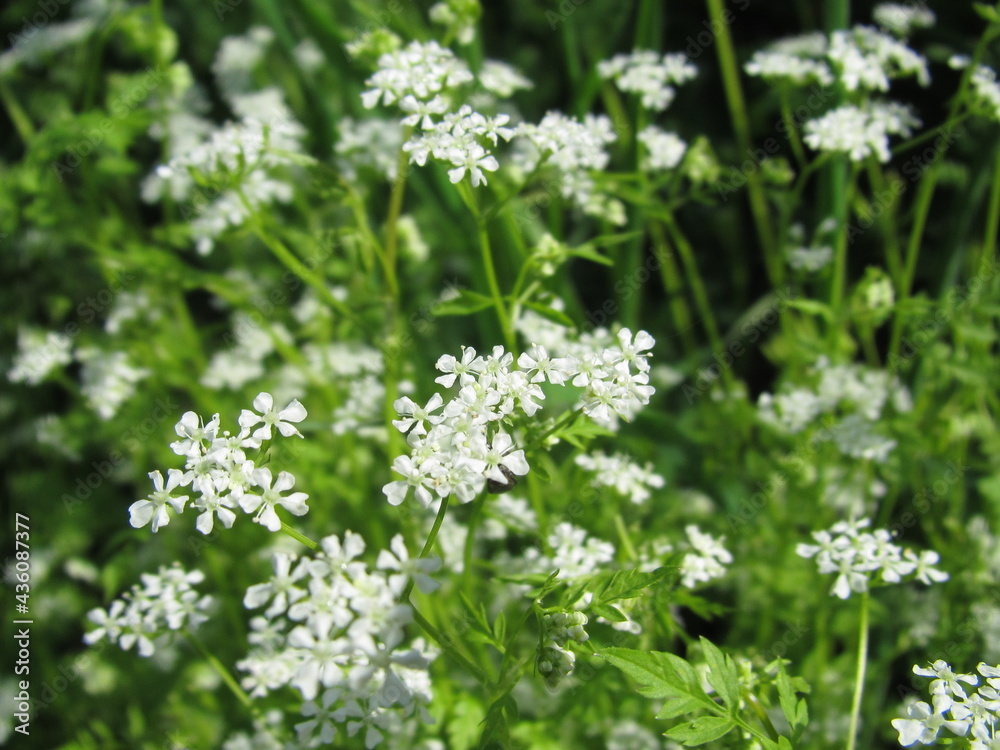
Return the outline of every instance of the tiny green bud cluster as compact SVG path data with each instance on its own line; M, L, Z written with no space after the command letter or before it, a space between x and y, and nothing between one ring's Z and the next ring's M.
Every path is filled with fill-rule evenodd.
M582 643L590 638L585 629L588 619L582 612L569 611L546 614L543 618L543 642L538 650L536 660L538 670L544 677L546 686L551 690L555 689L562 680L573 673L575 666L575 654L565 647L571 641Z

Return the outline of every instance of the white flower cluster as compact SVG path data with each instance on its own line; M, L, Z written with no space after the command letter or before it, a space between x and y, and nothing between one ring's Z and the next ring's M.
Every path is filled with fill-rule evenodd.
M587 114L582 122L557 111L549 111L538 124L524 123L517 128L518 144L523 150L518 156L519 167L527 174L544 165L552 165L559 170L559 188L563 197L571 200L587 214L607 218L611 223L622 224L625 220L624 207L617 201L598 191L590 172L604 169L611 158L605 147L617 139L610 119L604 115Z
M621 452L610 456L601 451L590 454L580 454L574 459L577 465L596 474L591 481L593 487L612 487L622 496L630 499L633 503L641 504L651 497L651 490L664 487L665 481L662 476L655 473L651 463L641 466L633 462Z
M871 581L877 574L881 583L890 584L900 583L904 576L914 575L915 579L927 585L948 580L948 574L933 567L939 560L939 554L931 550L922 550L919 555L910 549L904 549L892 542L892 534L883 528L870 533L861 530L870 526L870 519L865 518L855 522L839 522L829 529L812 533L817 545L799 543L796 548L797 555L808 559L815 557L820 573L837 573L837 578L830 593L842 599L848 599L852 592L862 593L868 590Z
M525 90L533 88L533 83L515 68L507 63L502 61L487 59L483 63L478 74L478 79L481 85L489 92L501 98L508 98L519 90Z
M921 3L881 3L875 6L872 16L874 21L880 29L888 31L901 38L907 37L915 30L923 28L930 28L937 21L934 12Z
M109 420L117 413L123 403L134 395L137 384L150 375L149 369L134 366L126 353L118 351L105 351L93 346L81 346L74 351L71 337L62 333L21 326L18 333L18 349L6 378L11 382L22 382L32 386L38 385L54 372L76 360L81 364L81 392L90 408L103 420Z
M339 138L335 146L338 169L346 179L355 184L362 184L358 179L358 169L371 169L391 181L396 178L398 166L398 153L402 143L402 128L397 121L378 118L369 118L357 121L351 118L343 118L338 124Z
M195 527L204 534L212 533L216 516L225 528L230 528L237 517L233 509L237 506L248 514L255 513L254 520L274 532L281 530L282 523L276 511L278 505L297 517L308 513L307 496L303 491L284 494L294 486L295 477L282 470L275 479L268 468L258 467L246 452L259 449L274 437L273 429L284 437L302 436L293 423L301 422L307 415L305 408L295 399L281 410L275 408L271 394L261 392L252 403L258 413L244 409L239 418L240 432L236 435L220 430L220 418L217 413L206 423L193 411L186 412L174 428L181 439L171 444L171 450L186 459L184 471L168 469L166 482L159 471L150 472L155 489L146 499L135 502L129 508L130 524L137 529L149 524L153 533L170 522L170 509L181 514L190 496L174 496L174 490L189 486L199 495L190 506L200 512Z
M725 566L733 561L731 553L723 546L724 536L717 538L703 532L695 525L689 525L684 528L692 551L685 554L681 562L681 584L691 590L701 583L707 583L726 574Z
M165 164L158 166L142 186L142 198L148 202L160 201L166 194L181 205L181 214L187 219L199 253L205 255L212 251L216 238L229 228L240 226L256 211L274 202L288 203L292 198L292 184L277 177L272 170L294 164L293 154L301 153L305 130L293 117L278 89L270 88L262 91L234 96L229 104L239 119L209 132L206 138L193 147L177 153Z
M282 553L274 557L274 574L269 582L249 587L243 604L250 609L268 605L262 616L251 620L253 651L236 665L246 674L241 684L255 698L289 685L299 691L305 701L300 711L306 720L296 725L299 742L308 747L328 746L342 726L349 737L364 733L366 748L375 747L408 716L431 722L425 707L433 697L427 668L435 656L419 639L406 644L405 629L412 619L412 607L398 601L411 574L419 587L429 591L437 585L428 575L441 565L438 559L410 559L400 536L394 537L390 550L380 550L375 571L359 558L366 548L362 537L347 530L342 539L334 534L321 540L322 552L315 557L298 559Z
M227 98L250 89L254 70L262 61L274 37L273 30L264 26L254 26L247 30L246 35L235 35L223 38L212 64L212 72L220 88Z
M890 79L915 75L920 86L927 86L930 80L926 59L902 42L872 27L860 25L848 30L836 31L831 34L827 54L840 81L848 91L889 91Z
M958 737L968 737L968 750L988 750L995 747L1000 731L1000 664L994 667L981 662L977 668L979 675L955 673L947 662L939 659L926 668L914 665L913 672L919 676L932 677L929 687L932 703L917 701L907 707L908 719L896 718L891 723L898 733L900 745L907 747L918 743L922 745L934 744L943 729ZM975 692L968 693L966 686L979 686ZM985 680L985 684L980 686L980 674Z
M552 552L551 558L540 557L537 563L538 572L550 572L554 569L559 570L559 579L570 580L592 575L600 571L602 567L613 560L616 548L610 543L589 535L584 529L575 526L568 522L562 522L555 526L547 536L546 541Z
M929 85L929 74L926 59L893 36L870 26L859 25L847 30L834 31L829 37L820 34L811 34L779 41L755 53L745 67L746 73L773 81L797 85L812 83L831 86L835 81L851 92L889 91L891 79L915 75L921 86Z
M157 574L141 574L141 584L134 585L130 592L111 603L108 609L95 608L88 613L87 618L99 627L84 635L84 641L91 645L103 639L116 643L124 650L129 650L134 644L142 657L150 657L169 637L169 633L185 629L193 629L208 619L207 612L212 603L211 596L201 596L192 587L205 579L201 571L185 571L176 563L170 567L161 566Z
M812 59L787 52L770 49L758 50L745 65L744 70L749 75L779 82L785 82L800 86L810 83L818 83L822 85L831 85L835 79L826 61Z
M400 418L392 423L408 437L411 454L396 457L392 469L405 478L385 484L383 491L392 505L402 504L412 486L418 501L426 508L434 498L454 495L463 503L472 501L485 486L493 492L505 492L530 470L523 451L515 448L513 439L500 425L521 413L530 418L535 415L545 397L539 384L546 381L554 385L570 384L583 388L581 411L599 421L607 421L614 413L627 419L641 405L647 403L655 388L649 385L648 351L655 342L648 333L639 330L634 341L630 329L620 330L616 345L591 352L582 357L550 357L543 346L534 345L519 356L515 370L513 355L497 345L485 358L466 346L460 359L448 354L440 357L435 366L444 374L435 380L448 389L458 384L458 393L447 402L437 393L423 406L404 396L393 404Z
M873 153L882 163L890 161L889 135L911 136L913 127L917 127L921 124L908 106L892 101L872 101L860 106L844 105L828 112L820 117L806 122L804 126L804 142L813 149L822 152L846 153L852 161L862 162Z
M1000 122L1000 83L997 79L996 71L987 65L979 64L973 71L970 82L973 107L979 109L983 115L996 122ZM950 62L953 68L966 68L970 61L964 58L953 58Z
M645 148L646 152L643 157L641 166L643 170L650 171L674 169L682 161L687 149L687 144L680 138L676 134L664 131L653 125L649 125L639 132L638 138Z
M548 688L553 691L562 680L571 675L575 666L575 653L566 647L570 641L582 643L590 639L585 629L588 619L582 612L572 611L561 611L545 614L542 619L542 633L541 642L536 653L536 664L538 671L543 677Z
M18 350L14 357L13 365L7 374L9 382L22 382L33 386L38 385L53 371L70 363L73 359L72 340L67 334L22 326L18 332Z
M472 74L466 65L449 50L432 41L425 44L415 41L403 49L383 54L379 59L379 69L366 83L373 88L361 94L364 107L372 108L380 102L387 105L395 104L406 113L400 124L415 129L415 133L403 146L412 162L424 167L429 157L452 165L449 175L451 182L458 183L468 173L473 187L486 183L484 172L497 171L499 164L489 149L498 146L498 139L509 140L516 132L505 126L510 119L505 113L488 118L465 103L456 111L451 111L450 90L473 80ZM506 76L506 84L500 79L493 81L501 86L518 87L520 82L510 77L511 70L503 70L494 65L491 69L494 78Z
M95 347L79 347L76 352L76 359L82 363L81 376L81 391L89 406L104 420L109 420L117 413L122 404L134 395L137 384L151 374L149 369L133 366L125 352L107 352Z
M433 102L421 103L409 96L401 102L401 109L412 113L403 119L403 124L422 128L423 132L416 134L403 146L403 150L410 154L410 162L423 166L429 157L452 164L453 168L448 171L450 181L455 184L462 180L468 172L473 187L487 183L483 170L491 172L498 170L500 165L489 149L497 146L499 138L507 141L515 135L515 130L504 126L510 121L508 115L502 114L488 118L466 105L462 105L457 112L447 114L437 123L430 116L445 113L447 105L438 96Z
M727 571L725 566L733 561L732 554L724 547L725 536L715 537L702 531L697 525L690 524L684 528L688 540L683 544L690 550L684 554L679 565L681 576L681 585L692 590L699 585L723 577ZM645 543L639 550L639 561L637 568L645 572L651 572L664 565L665 558L675 551L674 545L664 538L658 538Z
M821 357L812 370L821 374L816 388L802 387L787 389L778 394L762 393L758 401L758 416L764 422L784 432L795 434L817 423L825 414L828 418L818 438L832 440L843 455L884 463L897 442L878 433L878 426L889 403L898 414L912 410L912 402L908 389L895 377L882 370L875 370L856 365L831 365L826 357Z
M474 79L467 65L450 51L432 40L426 43L414 41L402 49L383 54L378 61L378 69L366 82L370 89L361 95L363 107L372 109L380 102L386 105L400 103L409 96L417 101L428 102L457 87Z
M661 55L655 51L645 50L637 50L630 53L617 54L609 60L599 62L597 68L599 76L603 79L613 79L616 85L621 91L639 94L644 107L656 111L665 110L674 100L675 90L672 84L680 85L694 78L697 74L697 68L689 63L685 55L680 53L669 53Z

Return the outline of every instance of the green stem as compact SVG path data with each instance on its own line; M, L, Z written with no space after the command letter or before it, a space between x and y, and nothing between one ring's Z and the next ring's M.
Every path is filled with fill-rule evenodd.
M468 589L472 581L472 567L475 536L486 502L487 493L483 492L474 501L474 506L467 526L467 530L463 552L463 570L462 574L463 584L463 588Z
M507 348L512 353L516 351L516 343L512 326L500 291L492 256L489 238L485 223L480 220L478 230L480 247L483 266L487 276L487 281Z
M0 97L14 126L17 131L19 136L26 146L30 143L35 134L34 128L30 118L21 106L7 85L5 81L0 81Z
M259 710L231 673L207 648L193 633L186 633L186 638L217 673L232 693L254 718L259 718Z
M282 530L289 536L314 551L317 551L321 548L319 544L296 530L292 527L282 521Z
M396 269L398 242L398 220L401 213L407 173L409 164L408 153L400 149L397 161L397 174L393 184L389 205L386 230L386 237L383 260L387 283L390 293L394 299L398 299L399 291ZM403 138L404 142L408 140L412 131L412 126L404 129Z
M809 161L797 129L795 120L790 107L786 91L782 90L780 95L781 99L780 111L796 162L800 170L804 168Z
M750 123L740 83L740 77L734 48L723 0L706 0L713 29L718 29L717 51L727 100L740 154L751 153ZM755 170L747 178L748 195L756 231L771 282L776 286L780 285L784 276L784 268L774 243L774 237L765 193L759 170Z
M837 335L844 318L841 308L845 293L847 282L847 250L849 229L848 225L849 215L850 196L853 191L854 180L852 170L852 177L837 206L839 212L837 216L838 224L838 235L835 250L830 296L830 306L836 319L830 327L831 341Z
M446 496L441 499L440 506L428 536L420 553L417 559L422 559L427 557L434 545L448 508L449 500L450 496ZM414 580L411 576L407 582L399 599L402 602L408 602L411 593L414 586Z
M691 321L692 316L684 293L681 275L667 242L662 226L656 222L650 222L648 226L653 240L653 250L657 258L662 281L667 294L668 306L685 353L689 354L697 348L692 335L693 325Z
M489 684L490 680L484 672L451 646L448 639L421 614L416 608L411 606L414 620L442 649L445 654L457 663L479 682L484 686Z
M615 523L618 534L629 560L637 560L638 556L637 552L632 542L623 518L620 512L615 514Z
M887 363L892 366L899 352L904 321L904 317L901 313L901 306L909 296L912 284L921 241L936 183L938 169L936 163L928 171L921 181L915 201L914 222L908 242L900 286L897 292L896 310L893 320Z
M856 679L852 701L848 740L846 746L846 750L855 750L857 740L857 736L867 663L869 628L869 591L861 593L861 606L859 622L859 638Z
M673 215L668 213L663 219L668 231L679 254L700 315L711 345L714 351L722 352L723 344L705 286L698 268L693 249L677 223ZM723 372L724 380L729 381L729 371L727 367Z
M991 262L996 252L996 246L998 230L998 224L1000 224L1000 144L996 150L995 163L988 207L982 254L980 261L980 265Z

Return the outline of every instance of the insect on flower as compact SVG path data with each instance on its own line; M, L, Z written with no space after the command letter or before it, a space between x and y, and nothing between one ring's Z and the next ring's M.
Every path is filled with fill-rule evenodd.
M493 494L500 494L508 492L514 488L518 482L518 477L505 466L501 464L497 467L504 476L506 481L502 482L487 478L486 484L488 491Z

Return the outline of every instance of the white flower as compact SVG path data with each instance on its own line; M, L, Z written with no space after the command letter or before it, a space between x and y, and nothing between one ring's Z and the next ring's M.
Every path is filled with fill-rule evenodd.
M533 83L514 68L505 62L487 59L483 63L478 74L480 84L488 91L502 98L508 98L517 90L533 88Z
M896 3L879 3L873 10L873 19L880 28L885 29L899 37L907 37L913 30L932 27L936 20L935 13L924 5Z
M457 166L448 172L450 181L454 183L461 181L467 171L469 172L472 186L474 187L487 182L482 170L495 171L500 168L496 158L486 152L484 148L478 144L472 143L466 148L453 148L448 151L448 159Z
M834 78L828 65L824 62L781 51L761 50L755 53L744 67L746 74L772 80L784 80L797 86L813 82L823 85L833 84Z
M263 426L253 432L253 438L260 440L270 440L272 436L272 425L284 437L295 435L303 437L299 431L292 423L298 423L306 418L307 412L301 403L297 400L293 400L283 409L279 411L273 408L273 397L268 393L262 392L253 400L253 406L260 414L244 409L239 418L240 427L246 430L263 421Z
M306 589L295 587L295 583L303 579L308 573L308 566L300 563L292 571L292 564L297 561L295 556L285 553L276 553L272 561L274 574L269 582L253 585L248 588L243 601L244 607L251 609L257 608L272 600L271 606L265 611L265 618L273 618L287 610L289 606L307 595Z
M390 542L390 550L380 550L376 563L379 569L400 571L401 575L390 577L390 585L395 589L402 590L406 578L412 577L417 587L424 593L431 593L442 585L428 574L439 571L442 565L440 558L420 558L411 560L402 535L396 534Z
M666 132L653 125L649 125L639 132L638 137L646 150L642 163L642 169L649 171L674 169L682 161L688 145L674 133Z
M22 382L32 385L39 385L47 375L56 369L72 362L72 341L70 337L61 333L21 327L18 331L18 351L14 358L13 367L6 373L10 382Z
M405 434L412 428L415 435L426 435L425 421L433 425L439 423L443 417L435 417L431 414L443 405L443 398L438 394L434 394L423 408L407 397L402 397L394 402L393 407L402 419L392 420L392 424L401 432Z
M661 57L658 53L646 50L637 50L628 54L619 54L610 59L598 63L597 70L602 79L613 79L620 90L640 94L643 107L658 111L666 109L673 100L675 92L671 84L682 84L696 77L697 70L682 53L665 54Z
M302 492L294 492L286 496L280 494L294 487L295 479L293 475L285 471L280 472L272 484L272 474L268 468L258 468L253 471L254 482L262 491L262 495L246 494L239 499L240 507L247 513L258 512L254 519L274 533L281 529L282 523L275 510L275 506L279 505L294 515L301 516L309 512L305 502L309 495Z
M150 522L151 532L156 533L160 527L167 525L169 521L168 504L176 513L182 513L189 496L185 495L176 497L172 496L172 491L184 483L184 473L176 469L169 469L166 484L160 471L153 471L148 474L154 485L154 490L146 500L137 501L129 507L130 523L134 528L140 528Z
M571 360L564 358L550 358L544 347L534 344L528 350L520 355L517 361L519 367L530 374L530 383L540 383L546 380L556 385L562 385L574 374L575 369Z

